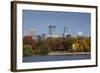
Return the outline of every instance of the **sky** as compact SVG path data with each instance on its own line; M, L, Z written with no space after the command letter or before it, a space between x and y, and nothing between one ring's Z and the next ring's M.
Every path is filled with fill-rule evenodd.
M23 10L23 17L22 15L23 19L23 36L28 35L30 33L30 29L34 29L35 30L35 34L38 35L42 35L43 33L48 34L49 30L48 32L49 27L47 26L52 25L56 26L56 32L59 33L63 33L64 29L64 27L67 27L68 33L72 35L76 35L78 32L82 32L86 35L90 35L91 33L91 14L89 13L84 13L80 12L82 13L76 12L65 12L51 11L47 11L31 10Z

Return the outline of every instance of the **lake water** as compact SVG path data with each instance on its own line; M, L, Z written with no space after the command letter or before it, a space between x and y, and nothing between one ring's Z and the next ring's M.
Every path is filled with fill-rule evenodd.
M91 55L89 54L69 54L67 55L59 55L45 56L37 56L27 57L23 57L23 62L39 62L52 61L58 61L71 60L78 60L91 59Z

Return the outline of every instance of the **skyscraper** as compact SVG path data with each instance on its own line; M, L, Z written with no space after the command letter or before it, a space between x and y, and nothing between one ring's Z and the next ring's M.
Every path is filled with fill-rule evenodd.
M34 28L30 28L30 30L29 28L30 34L32 37L33 39L35 36L35 29Z
M67 33L68 31L67 27L64 27L64 32L63 33L64 37L67 37Z
M51 35L55 33L56 33L56 26L52 25L49 25L49 35Z

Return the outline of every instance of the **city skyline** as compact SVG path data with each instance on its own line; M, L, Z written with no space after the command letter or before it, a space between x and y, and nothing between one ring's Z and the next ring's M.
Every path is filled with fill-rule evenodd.
M31 29L35 29L36 35L42 35L43 33L48 34L49 31L48 30L49 25L53 25L56 26L56 32L58 33L62 33L65 31L63 30L65 26L66 28L67 26L68 32L69 33L74 35L77 34L79 32L84 32L85 35L90 35L91 33L90 31L92 30L90 29L91 19L90 21L91 17L90 13L86 13L72 12L64 12L48 11L44 11L28 10L23 10L23 36L24 36L28 34L29 34L29 30Z

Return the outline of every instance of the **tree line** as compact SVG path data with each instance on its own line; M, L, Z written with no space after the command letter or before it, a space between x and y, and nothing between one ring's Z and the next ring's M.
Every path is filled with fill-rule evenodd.
M49 38L51 37L41 40L43 39L39 40L41 39L37 40L33 39L32 36L27 36L23 37L23 56L31 56L35 55L33 56L38 55L48 55L48 53L57 51L62 52L60 51L64 52L62 51L71 52L90 52L91 50L91 38L89 37L74 37L66 38L68 37L64 38Z

